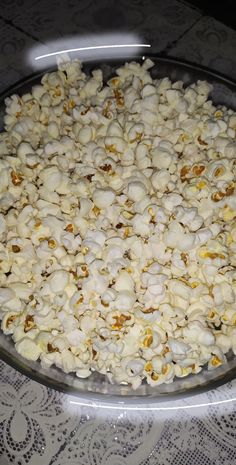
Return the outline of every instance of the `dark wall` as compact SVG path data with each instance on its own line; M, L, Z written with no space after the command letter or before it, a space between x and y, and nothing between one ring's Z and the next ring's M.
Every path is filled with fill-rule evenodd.
M216 19L233 28L236 29L236 0L219 0L221 1L215 0L216 1L208 0L185 0L185 3L188 3L196 7L201 10L207 15L212 16Z

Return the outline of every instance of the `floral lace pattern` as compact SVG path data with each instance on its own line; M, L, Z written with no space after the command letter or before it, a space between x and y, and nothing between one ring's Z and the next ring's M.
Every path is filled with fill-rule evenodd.
M0 465L148 465L232 465L236 463L236 382L230 383L216 390L186 399L158 404L131 406L122 409L118 405L101 404L95 407L77 398L66 395L47 388L27 378L1 362L0 367Z

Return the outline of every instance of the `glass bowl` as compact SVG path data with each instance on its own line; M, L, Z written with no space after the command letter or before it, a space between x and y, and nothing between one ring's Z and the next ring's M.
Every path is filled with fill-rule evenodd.
M184 378L175 378L172 384L163 384L153 388L144 382L135 392L129 385L122 385L110 384L105 376L95 372L88 379L80 379L74 374L67 374L53 366L48 369L43 368L39 361L34 362L26 360L16 352L12 338L0 332L0 358L14 368L30 378L51 388L92 401L127 404L135 404L166 401L197 394L217 387L231 380L236 377L236 358L231 351L227 356L227 363L212 371L208 371L206 367L198 374L188 376ZM178 60L154 56L148 55L155 63L151 73L154 78L161 78L168 76L172 81L181 80L187 85L200 80L206 80L214 86L210 96L215 104L221 104L236 110L236 83L226 77L205 68L182 62ZM4 99L14 93L22 94L30 90L32 86L39 82L44 72L30 77L19 82L0 95L0 130L3 129ZM84 62L83 69L88 73L95 67L101 67L106 80L114 73L116 68L129 59L121 59L92 62ZM129 60L142 61L145 57L133 57Z

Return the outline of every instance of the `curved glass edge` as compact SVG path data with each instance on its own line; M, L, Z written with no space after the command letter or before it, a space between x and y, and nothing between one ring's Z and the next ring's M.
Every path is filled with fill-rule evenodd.
M35 381L39 382L47 387L94 402L107 402L123 404L130 404L151 403L171 401L203 393L209 390L218 388L236 377L236 357L214 371L209 372L205 367L199 374L175 379L173 383L152 388L148 385L143 385L135 391L128 386L112 385L106 380L82 380L71 374L67 374L56 368L50 368L50 373L53 377L49 376L48 371L43 369L39 362L29 362L21 357L16 351L12 341L9 350L4 348L0 343L0 358L18 371ZM155 78L161 78L168 75L172 81L182 79L187 86L198 79L208 81L216 87L219 83L218 96L230 91L229 98L236 97L236 82L219 73L204 67L173 58L167 58L156 55L148 54L144 58L151 58L155 64L151 74L156 74ZM29 76L19 81L4 91L0 96L0 108L5 106L3 100L14 93L23 93L38 81L47 72L51 72L54 68ZM129 58L112 60L113 59L83 62L83 68L89 72L96 66L103 66L113 70L127 61L143 61L143 57L138 56ZM212 96L214 103L221 104L216 92L216 98ZM2 334L0 336L5 340L6 336ZM2 115L0 110L0 119ZM100 378L105 378L99 375Z
M208 371L205 367L200 374L177 379L171 384L162 385L151 389L149 385L144 385L136 391L127 386L113 385L106 381L102 383L104 386L104 392L100 392L101 385L96 386L91 382L91 389L84 389L85 385L79 388L63 381L63 378L69 377L79 384L83 385L86 380L77 378L75 375L68 375L54 366L51 370L54 377L50 377L47 372L39 364L39 362L28 362L16 352L17 358L11 356L10 352L6 351L3 347L0 347L0 359L19 372L34 381L41 383L46 387L79 398L80 400L88 401L92 403L105 403L125 405L136 404L149 404L171 402L180 399L192 397L220 387L236 378L236 359L235 357L219 368L217 368L213 371ZM190 386L192 380L195 384L198 380L200 384ZM210 377L217 373L217 377ZM177 383L180 388L175 388ZM146 392L146 389L153 392ZM171 387L171 392L167 389ZM120 390L125 392L116 392Z

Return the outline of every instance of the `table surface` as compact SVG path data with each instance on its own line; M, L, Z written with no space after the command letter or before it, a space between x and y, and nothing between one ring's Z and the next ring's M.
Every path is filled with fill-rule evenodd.
M143 405L138 409L122 408L106 405L84 405L80 400L49 389L21 375L0 361L0 465L190 465L236 465L236 382L229 383L219 389L184 400L147 406ZM121 0L118 5L114 0L57 1L3 0L1 4L0 27L0 92L35 70L35 62L27 59L32 53L50 49L49 42L69 36L83 37L87 33L107 32L109 23L109 33L128 29L152 45L152 52L182 58L188 61L210 67L236 80L236 32L213 18L204 16L200 10L192 8L183 1L171 0L128 0Z

